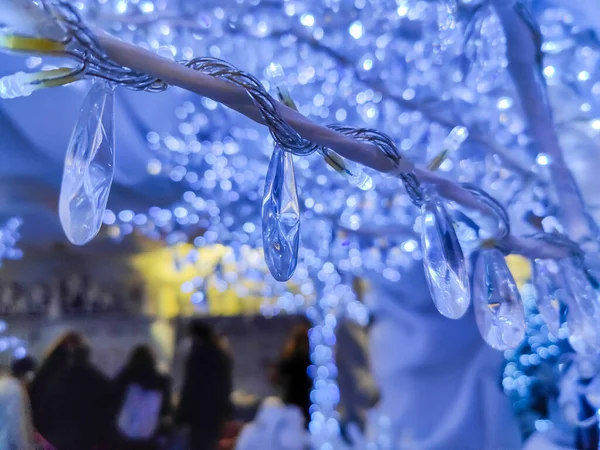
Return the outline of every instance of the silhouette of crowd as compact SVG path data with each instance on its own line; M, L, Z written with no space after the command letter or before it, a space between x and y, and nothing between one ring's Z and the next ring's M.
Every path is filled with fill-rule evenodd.
M200 320L192 320L188 328L190 347L187 353L181 390L173 394L171 376L160 372L152 350L146 346L134 347L124 367L114 379L107 378L91 361L91 350L83 335L71 331L59 338L39 365L29 356L12 362L10 373L0 375L0 450L219 450L234 449L241 427L234 419L234 408L231 401L233 388L233 360L219 336L210 325ZM297 408L307 427L309 419L311 381L307 374L310 363L307 326L302 325L294 329L279 359L272 367L271 380L279 387L281 401Z

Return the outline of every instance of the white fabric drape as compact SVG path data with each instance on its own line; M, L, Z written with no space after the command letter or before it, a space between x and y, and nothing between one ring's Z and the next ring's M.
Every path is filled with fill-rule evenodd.
M519 433L508 399L501 390L502 354L487 346L480 337L471 312L461 320L454 321L441 316L434 308L428 292L421 265L417 264L396 284L371 277L374 284L370 298L376 316L371 331L370 347L373 371L381 392L381 411L390 418L394 449L484 450L519 449L521 445Z

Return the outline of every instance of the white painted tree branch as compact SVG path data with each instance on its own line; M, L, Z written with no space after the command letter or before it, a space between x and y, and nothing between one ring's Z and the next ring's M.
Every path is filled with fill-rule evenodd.
M514 8L514 0L492 0L503 27L507 42L507 54L510 73L516 88L529 128L530 133L538 152L548 154L550 158L549 168L559 204L561 219L570 237L578 243L588 238L596 239L596 226L587 212L581 195L574 178L565 162L553 121L552 111L547 99L547 87L539 66L540 49L529 26Z
M110 58L121 65L156 77L170 84L191 91L225 105L261 124L265 124L260 113L245 90L227 81L215 78L161 57L145 49L122 41L96 28L95 31L98 41ZM420 181L434 185L442 196L483 214L494 215L491 210L468 191L456 183L428 170L416 167L406 158L402 158L400 167L395 169L387 157L374 145L356 141L341 134L313 122L298 112L278 102L279 110L285 120L304 138L335 151L344 157L380 172L387 173L399 171L415 173ZM515 253L530 257L553 258L562 258L568 256L568 252L563 248L531 239L510 236L502 242Z
M227 81L212 77L168 60L137 46L125 43L105 33L96 31L99 42L110 57L118 63L135 70L153 75L170 84L175 85L222 103L259 123L263 124L263 120L258 110L249 96L243 89ZM313 142L329 148L343 156L381 172L389 172L394 168L388 158L378 150L376 146L356 141L327 128L318 126L295 110L279 103L278 108L284 119L303 137ZM408 159L403 159L400 166L401 170L411 172L413 165Z
M298 41L310 46L316 50L327 54L349 70L353 70L360 82L383 94L386 98L394 101L400 108L412 111L419 111L429 120L451 129L457 126L465 126L461 122L449 120L438 113L437 107L426 107L419 103L404 99L400 96L392 94L384 83L373 80L363 80L359 78L354 63L325 45L320 41L308 36L298 36ZM123 22L136 25L147 25L159 22L209 35L210 30L197 21L190 20L183 17L178 13L168 12L158 12L153 14L141 14L137 16L123 16L112 14L101 14L99 18L101 22ZM505 148L489 137L475 131L471 131L468 139L477 143L482 151L488 152L499 157L508 168L525 177L537 177L536 173L532 171L533 161L521 161L513 155ZM270 39L278 39L290 31L279 31L270 35ZM228 29L228 32L233 33L233 30Z

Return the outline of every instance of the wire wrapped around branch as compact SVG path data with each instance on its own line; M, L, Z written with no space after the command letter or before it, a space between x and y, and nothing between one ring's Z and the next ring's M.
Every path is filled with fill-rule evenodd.
M423 196L420 189L420 184L414 173L404 172L400 167L400 163L402 156L392 139L384 133L373 129L365 128L357 128L341 124L333 124L327 126L328 128L357 140L374 144L380 149L390 161L396 169L393 173L402 180L406 190L412 202L415 206L420 207L423 202Z
M488 206L490 210L494 212L499 222L499 227L500 235L495 238L500 241L510 234L511 230L509 215L503 205L478 186L471 183L461 183L460 186L470 192L481 202Z
M179 63L162 58L151 52L134 45L123 42L99 29L94 29L84 24L77 10L65 0L42 0L44 4L66 31L67 41L62 43L67 50L62 52L85 65L87 75L103 78L130 89L158 92L166 89L168 85L178 86L221 103L270 128L276 142L286 149L300 155L309 154L320 148L328 148L347 158L383 173L402 179L413 204L422 205L420 182L433 184L442 196L483 214L498 216L494 202L489 201L489 195L479 195L475 192L428 170L414 166L410 160L403 158L393 142L388 136L375 130L338 125L322 126L315 123L295 110L278 102L269 95L256 77L241 71L225 62L211 58L201 58ZM573 252L554 241L518 237L508 234L501 242L512 252L531 257L559 259L572 256Z
M79 13L73 5L63 0L53 2L43 1L43 7L55 17L60 25L65 29L67 35L65 44L67 48L66 54L75 59L85 66L85 71L87 75L105 79L131 89L153 92L161 92L167 89L168 84L153 76L124 67L113 61L104 51L94 35L84 23Z
M580 267L584 267L585 254L578 244L574 242L565 235L554 233L545 233L541 232L528 236L528 237L544 243L565 249L574 260Z
M185 66L212 76L229 81L245 89L259 110L275 141L285 150L299 156L306 156L316 151L318 146L300 136L283 118L278 110L277 103L268 93L257 78L220 59L206 57L204 58L196 58L184 63Z

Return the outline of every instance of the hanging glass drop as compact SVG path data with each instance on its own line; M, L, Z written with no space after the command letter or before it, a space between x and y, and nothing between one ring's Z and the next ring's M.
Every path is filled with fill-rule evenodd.
M468 308L470 301L470 292L468 274L463 253L461 248L451 220L440 198L433 194L422 206L422 230L421 237L425 272L432 298L436 307L441 314L452 319L457 319L463 316Z
M300 215L299 205L292 156L289 152L284 151L277 145L271 157L265 182L265 187L262 206L262 222L263 244L266 263L273 277L279 281L288 281L292 275L297 264L299 241Z
M82 105L79 117L71 138L66 155L59 202L59 214L62 226L69 240L75 245L84 245L94 238L100 229L114 174L115 159L114 150L115 141L114 130L114 91L112 85L103 80L98 80L93 85Z
M569 343L576 352L582 355L592 356L600 352L599 339L598 331L593 317L586 315L576 300L569 296L571 301L567 301L567 314L566 318L569 335L568 339Z
M584 389L586 397L591 406L597 410L600 409L600 375L596 375L587 385Z
M557 261L549 259L535 259L532 264L533 274L533 281L536 291L536 302L538 310L544 319L551 334L557 337L560 326L561 300L567 293L566 287L561 269Z
M569 292L565 296L564 301L567 306L567 325L569 332L569 343L577 353L584 355L596 355L600 350L600 333L598 325L599 314L596 293L591 285L584 272L581 268L575 266L571 260L564 260L559 263Z
M592 286L583 269L577 266L569 259L561 261L561 266L568 286L572 295L575 299L584 313L590 317L599 318L599 306L596 292Z
M506 38L498 15L494 13L492 5L483 4L472 17L465 30L464 54L468 62L465 72L465 84L480 93L487 93L500 86L503 81L502 74L507 64L506 51Z
M476 257L475 268L473 276L473 298L476 321L480 332L484 340L492 347L498 350L505 350L516 347L525 337L525 317L524 308L518 288L501 252L495 248L482 248Z

